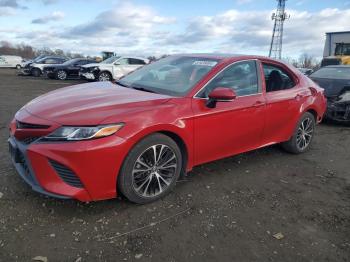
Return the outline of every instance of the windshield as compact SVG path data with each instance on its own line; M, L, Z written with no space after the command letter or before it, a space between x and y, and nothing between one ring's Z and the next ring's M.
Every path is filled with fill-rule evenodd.
M335 55L350 55L350 43L338 43L336 44Z
M120 58L120 56L115 56L108 58L105 60L99 63L104 64L111 64L115 62L116 60Z
M145 66L122 78L119 82L122 85L136 88L140 88L157 93L158 93L176 96L182 96L189 92L195 84L207 74L219 61L218 59L196 57L184 56L171 56Z
M326 67L320 69L311 75L311 77L323 78L336 79L350 79L350 67Z

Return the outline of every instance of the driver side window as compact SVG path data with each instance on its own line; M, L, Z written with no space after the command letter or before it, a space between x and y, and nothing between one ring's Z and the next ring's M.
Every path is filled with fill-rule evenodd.
M257 70L257 66L256 61L244 61L235 63L225 69L209 82L205 88L199 93L199 97L204 98L208 97L208 95L214 88L221 87L226 87L230 88L234 90L237 96L244 96L249 95L256 94L260 92Z

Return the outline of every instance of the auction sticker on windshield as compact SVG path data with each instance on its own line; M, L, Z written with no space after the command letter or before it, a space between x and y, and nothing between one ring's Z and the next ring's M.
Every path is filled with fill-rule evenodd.
M213 67L218 63L215 61L211 61L205 60L207 61L203 60L198 60L200 61L195 61L194 60L193 65L206 66Z

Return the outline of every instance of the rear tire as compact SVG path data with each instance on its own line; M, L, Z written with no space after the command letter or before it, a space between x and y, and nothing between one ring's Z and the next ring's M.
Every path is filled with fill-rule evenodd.
M17 68L18 70L22 68L21 65L17 64L16 66L16 70Z
M313 139L315 126L316 124L314 115L308 112L307 112L302 115L302 116L298 122L297 126L294 132L292 137L288 141L281 144L282 148L288 152L290 153L297 154L303 153L309 150L311 143Z
M31 75L35 77L39 77L41 74L41 70L37 68L33 68L32 70L31 68Z
M183 158L179 147L174 140L167 136L162 134L157 133L146 137L134 146L129 153L123 163L118 179L118 186L119 190L129 201L140 204L150 203L168 194L174 187L182 169L182 164Z

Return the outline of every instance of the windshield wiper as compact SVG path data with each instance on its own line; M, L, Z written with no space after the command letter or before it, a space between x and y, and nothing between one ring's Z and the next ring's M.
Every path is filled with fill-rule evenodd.
M115 83L124 87L129 87L129 86L125 84L120 81L116 81Z
M141 87L128 86L131 88L136 90L148 92L152 93L156 93L157 92Z

